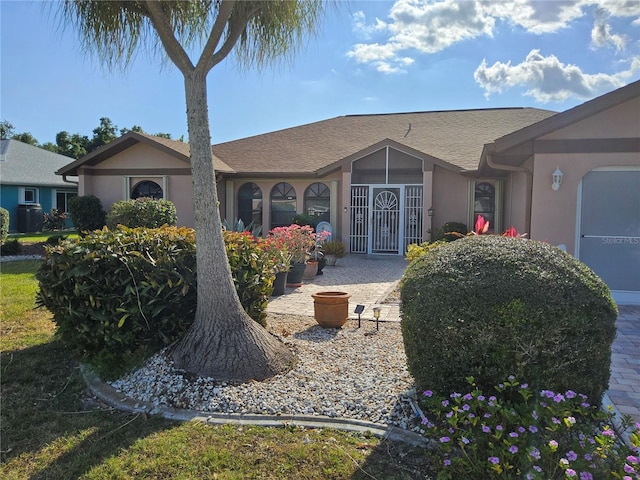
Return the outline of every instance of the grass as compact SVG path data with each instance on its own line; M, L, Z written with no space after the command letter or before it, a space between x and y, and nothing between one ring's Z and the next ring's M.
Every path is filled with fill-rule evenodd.
M46 241L50 236L55 235L63 235L68 238L77 238L78 234L76 229L67 229L69 230L50 231L31 233L13 233L8 235L8 240L12 240L16 239L23 243L37 243Z
M48 312L42 309L34 310L34 296L37 286L34 276L39 261L2 263L0 277L1 294L0 347L1 401L0 422L0 479L37 479L60 478L68 479L183 478L240 479L429 479L429 469L424 451L402 444L395 444L370 436L322 429L276 428L231 425L217 426L195 422L179 423L141 414L135 415L116 411L88 395L76 361L54 335L55 327Z

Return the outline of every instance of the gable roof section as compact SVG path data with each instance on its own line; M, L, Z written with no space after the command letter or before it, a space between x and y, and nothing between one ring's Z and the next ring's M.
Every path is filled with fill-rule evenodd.
M77 188L72 183L66 182L54 172L70 161L70 158L53 152L12 139L2 139L0 143L0 184L7 185L42 186Z
M141 143L149 145L170 155L188 164L190 163L190 151L188 143L164 138L137 132L130 131L124 135L84 156L79 159L60 168L56 173L59 175L78 175L78 167L87 166L94 166L107 159L137 144ZM214 155L214 166L217 171L225 173L235 173L232 168Z
M501 137L496 137L495 144L495 152L502 152L558 130L597 114L603 111L640 96L640 80L598 97L558 114L554 116L512 132Z
M231 166L236 172L257 175L317 175L331 170L332 165L385 139L392 141L451 165L454 169L473 170L477 168L483 145L511 132L552 116L555 112L531 108L503 108L493 109L422 112L389 114L349 115L219 144L213 146L214 153Z

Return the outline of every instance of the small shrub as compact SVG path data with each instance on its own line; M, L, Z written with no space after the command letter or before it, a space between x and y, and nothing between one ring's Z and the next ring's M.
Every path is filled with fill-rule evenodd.
M47 231L60 230L64 229L67 216L64 212L54 208L49 213L45 213L43 220L43 230Z
M249 232L255 238L259 237L262 233L262 225L255 225L253 221L246 225L242 219L235 219L231 225L225 218L223 221L223 229L228 231L241 232Z
M467 377L474 376L479 389L487 390L511 374L524 379L536 389L548 388L557 391L581 391L598 404L607 387L610 373L611 345L615 336L616 306L606 285L583 263L554 247L537 241L497 236L470 236L432 250L409 265L401 285L402 330L409 369L420 389L430 389L442 394L465 387Z
M614 415L591 405L585 395L569 390L561 394L546 389L536 393L526 384L520 384L513 376L486 392L476 387L465 393L454 392L447 396L439 396L429 390L425 391L421 402L425 407L426 417L422 419L426 435L435 440L436 449L430 450L435 457L434 464L442 464L437 479L527 479L548 480L572 478L578 479L635 478L627 475L639 471L639 462L632 450L619 439L611 428ZM640 423L630 433L631 446L640 447ZM622 423L628 427L631 421L627 417Z
M93 195L83 196L72 197L69 201L69 214L75 226L80 234L102 228L105 224L105 218L106 214L102 207L101 201Z
M125 200L114 203L111 207L106 217L106 224L108 228L113 229L118 225L122 225L131 228L158 228L164 225L175 226L177 222L176 206L171 202L163 199L157 200L145 197L141 197L134 200Z
M120 227L113 231L106 229L92 232L76 241L64 240L59 245L46 248L46 257L36 274L39 284L37 303L51 311L60 336L75 352L91 361L101 358L108 359L114 364L136 356L141 350L150 353L168 345L184 333L192 322L195 314L196 296L195 240L193 230L172 227L150 230Z
M4 243L8 237L9 231L10 220L10 216L9 211L5 209L0 207L0 243Z
M55 234L50 236L46 239L45 243L52 246L57 245L68 238L66 236L62 234Z
M337 240L327 240L321 244L322 249L326 255L334 255L338 258L343 258L346 254L346 248L344 244L341 240L335 239Z
M452 221L444 223L444 225L434 230L431 239L432 243L442 240L449 242L457 240L465 236L469 231L467 225L461 222Z
M432 243L428 242L424 242L421 244L412 244L408 245L407 252L405 258L409 263L424 255L430 251L431 249L436 248L446 243L443 239Z
M296 214L292 219L291 223L301 226L311 226L315 230L319 222L321 221L320 216L314 215L304 214Z
M275 264L269 254L265 254L253 237L247 233L225 231L224 236L226 251L233 275L234 284L243 308L251 318L266 327L266 309L270 296L273 291L273 282L275 278L274 268Z
M0 246L0 255L5 256L20 255L22 252L22 246L17 239L13 239L7 241Z

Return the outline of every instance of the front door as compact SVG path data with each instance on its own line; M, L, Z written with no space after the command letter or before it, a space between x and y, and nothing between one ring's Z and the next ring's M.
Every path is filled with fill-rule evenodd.
M387 253L399 254L400 196L400 188L372 188L373 203L372 207L372 239L371 252L376 254Z

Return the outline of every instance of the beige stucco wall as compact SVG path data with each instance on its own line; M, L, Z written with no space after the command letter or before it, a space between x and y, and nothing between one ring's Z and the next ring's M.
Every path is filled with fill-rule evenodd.
M435 214L432 218L432 228L438 228L446 222L453 221L461 222L467 224L468 222L469 200L468 196L469 188L469 179L463 176L440 167L434 166L432 187L433 187L432 206L435 210Z

